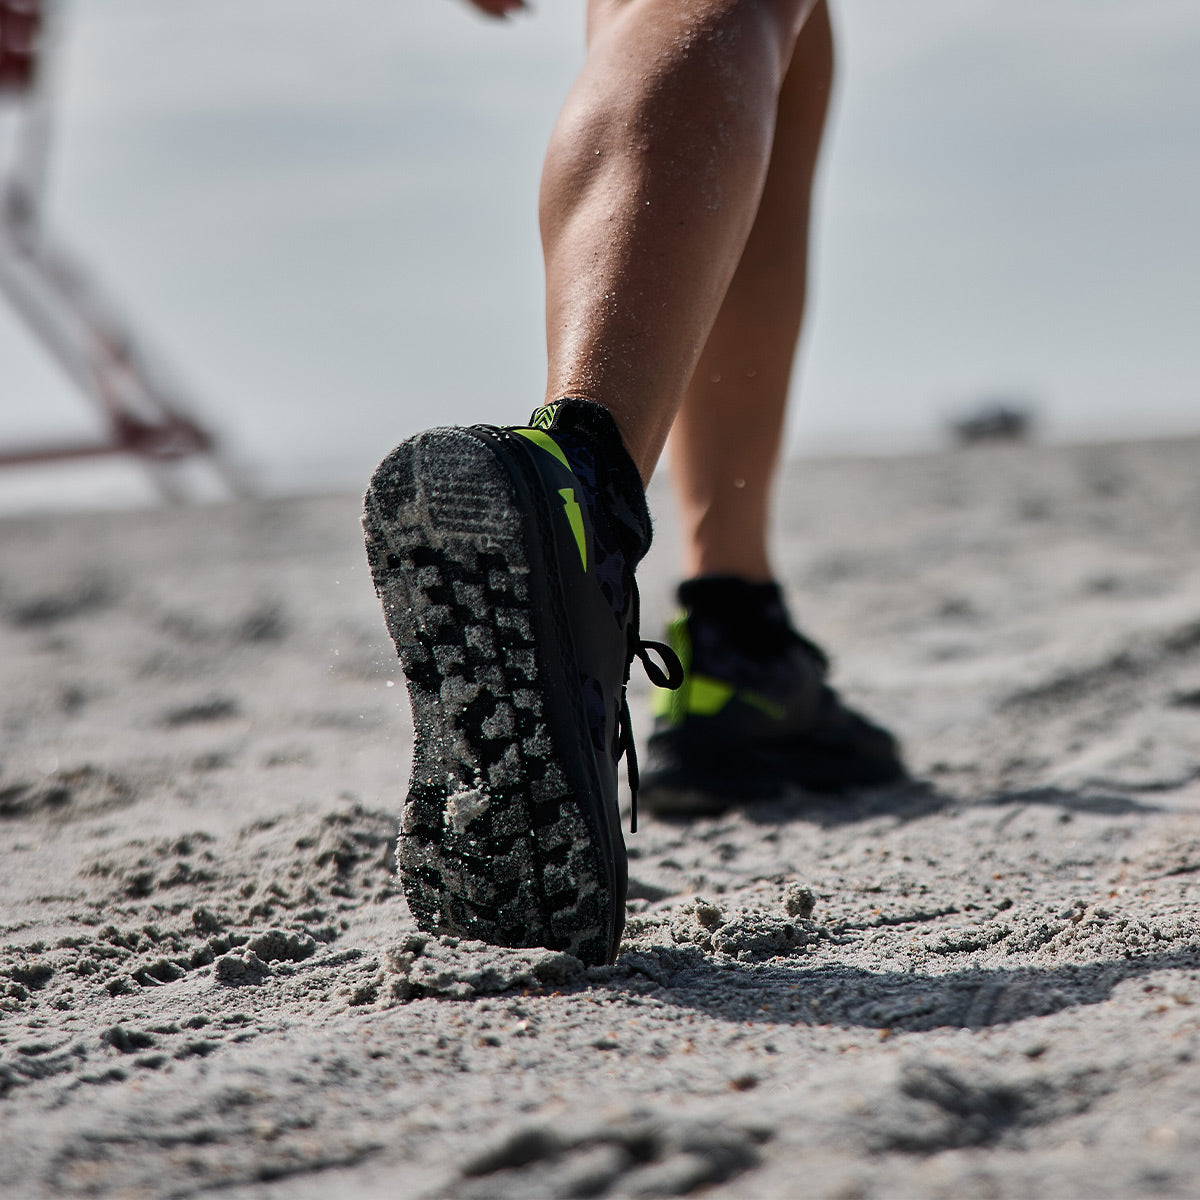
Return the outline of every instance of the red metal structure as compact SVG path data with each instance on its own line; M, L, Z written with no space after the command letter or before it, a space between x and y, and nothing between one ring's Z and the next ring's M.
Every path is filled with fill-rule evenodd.
M42 79L51 19L46 0L0 0L0 111L6 110L14 129L9 162L0 161L0 292L86 397L103 413L108 433L100 439L57 442L19 447L0 447L0 468L128 454L143 463L164 498L185 498L172 464L198 456L206 458L230 492L246 490L220 454L213 436L190 413L176 390L152 369L131 330L76 259L45 232L39 219L48 133L48 101Z
M0 91L30 91L35 79L36 51L42 23L42 14L37 0L0 0Z

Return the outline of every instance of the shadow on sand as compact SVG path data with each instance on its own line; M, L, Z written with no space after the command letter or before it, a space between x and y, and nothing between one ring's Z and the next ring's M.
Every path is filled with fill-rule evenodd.
M925 1032L937 1028L984 1029L1107 1001L1120 984L1168 970L1200 969L1200 943L1139 957L1044 968L1017 966L1010 968L968 967L943 973L868 970L839 964L745 963L715 960L698 950L673 948L666 953L676 962L660 979L662 1000L729 1021ZM609 986L619 986L617 977L641 970L643 956L632 952L619 959Z
M887 817L904 824L943 812L981 806L1051 806L1073 813L1107 816L1148 815L1167 811L1164 807L1122 794L1078 792L1052 787L1031 787L1002 792L979 800L966 800L941 790L926 780L913 780L890 788L836 795L795 792L776 800L757 801L744 805L740 810L751 823L767 826L806 821L827 829ZM679 828L706 818L656 815L656 820Z

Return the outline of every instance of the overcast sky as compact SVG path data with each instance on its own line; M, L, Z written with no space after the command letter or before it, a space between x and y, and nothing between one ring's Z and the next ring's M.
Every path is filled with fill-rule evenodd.
M580 0L543 0L534 16L496 26L452 0L80 0L65 4L56 67L57 108L49 216L239 451L279 479L356 480L399 438L434 421L522 419L542 393L542 287L534 202L544 141L582 55ZM1058 434L1200 429L1200 235L1200 7L1192 0L845 0L833 7L841 70L820 189L812 318L797 383L792 446L899 446L937 434L945 415L995 392L1031 396ZM0 306L0 439L87 428L87 412Z

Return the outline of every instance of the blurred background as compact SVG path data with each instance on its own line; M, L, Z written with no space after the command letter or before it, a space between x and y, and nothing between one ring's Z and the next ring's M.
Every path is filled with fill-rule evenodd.
M259 486L268 491L360 488L374 463L400 438L432 422L523 419L542 393L542 286L535 199L544 141L582 57L583 0L545 0L529 18L489 23L455 0L74 0L58 6L47 87L54 103L45 214ZM895 452L945 443L947 421L999 399L1035 410L1039 436L1062 441L1200 432L1200 235L1200 7L1191 0L1052 0L1038 5L952 0L833 0L840 72L819 190L811 312L789 433L790 453ZM0 446L89 434L101 423L0 299ZM110 462L0 472L0 509L83 503L134 503L154 496L136 465Z

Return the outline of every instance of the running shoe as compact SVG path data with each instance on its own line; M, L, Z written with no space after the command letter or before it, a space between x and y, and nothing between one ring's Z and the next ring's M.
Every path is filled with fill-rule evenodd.
M794 629L776 583L751 583L735 577L710 576L684 582L678 591L681 610L669 627L668 640L684 666L684 686L673 692L659 690L654 697L655 721L642 778L642 805L661 815L716 814L739 802L779 797L791 788L824 793L893 782L906 777L900 750L892 735L845 705L827 682L829 660L818 647Z
M373 579L408 682L416 736L411 777L396 856L407 900L419 927L501 945L565 949L590 964L610 963L617 953L625 916L627 861L618 802L618 760L626 754L636 801L637 774L625 690L632 661L639 658L656 684L678 686L683 675L668 646L641 641L634 569L650 545L651 527L641 480L608 411L586 400L566 399L536 410L526 427L479 426L431 429L403 443L378 467L365 497L364 528ZM648 655L656 647L666 669Z

